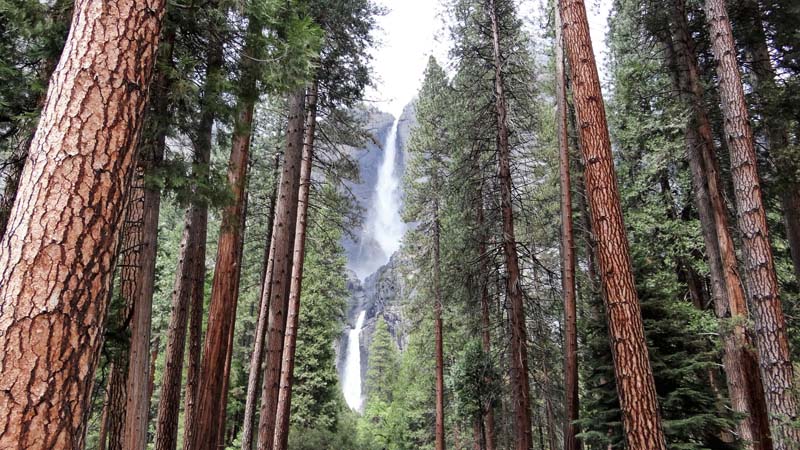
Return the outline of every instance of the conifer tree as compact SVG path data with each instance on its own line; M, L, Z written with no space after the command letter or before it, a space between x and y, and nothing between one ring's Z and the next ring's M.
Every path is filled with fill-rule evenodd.
M752 130L747 109L726 2L722 0L707 0L705 4L706 14L710 29L712 48L717 64L720 97L724 119L725 141L729 149L731 164L731 172L737 209L737 220L742 238L745 268L755 316L756 339L774 447L778 449L788 449L797 446L800 441L800 431L792 426L791 422L798 419L797 402L793 388L794 378L783 311L780 298L777 279L759 178Z
M577 120L580 125L580 136L586 167L585 180L597 242L597 251L605 297L607 315L618 390L625 428L627 446L633 450L643 449L666 449L666 444L661 426L658 402L641 319L641 311L635 287L627 237L623 222L618 186L614 169L604 105L600 89L600 83L591 43L585 7L581 1L563 1L559 2L559 12L562 16L564 39L573 79L573 91Z
M123 215L125 197L128 189L155 60L164 2L149 2L144 9L132 2L121 2L113 10L94 0L76 2L72 29L49 88L28 161L20 179L18 195L8 222L10 231L0 242L0 297L2 301L0 346L4 351L0 365L1 405L6 414L0 446L39 449L82 448L92 380L97 361ZM101 59L94 57L108 47L125 49ZM65 112L81 107L87 113L77 121ZM40 364L34 355L47 355L47 364ZM86 170L107 176L85 176ZM72 163L60 164L70 154ZM127 84L112 81L124 78ZM80 142L94 142L91 147Z

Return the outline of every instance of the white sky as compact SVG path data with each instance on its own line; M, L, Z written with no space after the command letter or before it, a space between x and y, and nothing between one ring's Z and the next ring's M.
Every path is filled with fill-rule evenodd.
M443 66L447 66L447 54L450 47L448 33L445 27L446 14L440 0L375 0L378 4L383 6L388 10L388 14L378 19L377 45L373 52L376 88L368 90L367 99L372 102L380 109L398 116L404 107L417 93L428 58L431 54L437 58ZM588 13L594 49L597 55L602 78L607 79L604 72L606 24L610 8L611 0L587 0ZM520 11L541 11L544 0L525 0L520 3Z

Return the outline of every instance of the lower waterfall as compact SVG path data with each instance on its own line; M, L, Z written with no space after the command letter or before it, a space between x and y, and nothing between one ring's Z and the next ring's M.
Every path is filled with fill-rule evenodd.
M366 312L362 310L359 314L354 328L349 331L348 339L347 352L343 374L342 383L344 396L347 403L350 408L357 411L361 410L362 398L360 334L364 323Z

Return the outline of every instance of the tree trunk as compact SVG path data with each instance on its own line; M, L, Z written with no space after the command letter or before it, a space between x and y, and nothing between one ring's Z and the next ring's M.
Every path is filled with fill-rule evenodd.
M577 311L576 307L574 242L568 130L566 78L561 31L560 15L556 13L556 45L555 49L556 69L557 120L558 132L561 206L561 241L562 289L564 301L564 331L565 335L564 356L565 413L564 422L564 450L580 450L582 446L576 435L581 431L575 423L579 418L577 339Z
M527 336L523 298L520 281L520 273L515 239L512 194L512 183L510 169L510 154L509 133L507 123L507 104L500 42L501 40L497 7L494 0L488 0L488 11L492 25L495 97L496 96L497 144L499 167L499 180L501 195L501 207L503 219L503 246L508 274L506 289L510 303L511 339L511 382L514 401L515 445L517 450L529 450L532 446L530 407L530 397L528 377Z
M149 382L148 380L148 405L152 400L152 396L154 391L155 385L155 375L157 359L159 354L160 338L157 338L152 346L150 357Z
M775 100L777 92L775 68L773 68L763 24L763 16L757 0L744 0L739 3L742 9L743 25L747 30L741 40L744 45L750 65L749 78L764 118L770 155L775 161L779 179L781 204L784 214L784 223L796 277L800 283L800 211L800 183L795 179L799 164L787 150L789 146L788 126L780 107Z
M196 392L197 368L199 364L206 266L205 268L208 210L205 200L192 203L186 211L177 270L172 293L172 308L168 330L164 369L162 376L162 386L156 422L155 450L175 450L177 446L178 425L188 317L191 314L189 359L186 387L185 429L188 434L193 418L192 412ZM217 93L213 90L222 65L220 42L212 41L207 58L207 67L203 90L202 108L194 140L193 173L200 183L206 181L212 145L212 134L215 115L213 105Z
M227 410L229 394L231 366L233 353L233 347L235 331L235 323L233 323L229 330L227 345L227 351L220 398L218 410L220 411L217 424L218 448L225 448L227 417ZM239 243L235 251L240 265L241 263L243 254L248 204L249 204L246 192L242 210L240 226L241 231ZM233 290L234 297L238 299L240 288L241 276L237 276Z
M48 94L8 224L9 230L0 241L0 370L0 410L4 412L0 434L0 448L55 449L83 447L93 377L103 333L103 326L129 184L153 67L164 5L161 0L134 2L123 0L110 9L99 0L79 0L63 55L51 81ZM106 48L123 49L109 53Z
M306 119L305 124L305 134L300 174L296 224L295 231L291 283L285 336L283 348L283 362L281 370L280 387L277 408L273 450L287 450L290 421L293 374L295 363L296 342L298 329L307 226L307 219L313 161L317 114L318 85L315 80L308 90Z
M743 254L755 320L756 339L769 415L774 447L779 450L796 448L800 443L800 431L789 424L797 418L797 405L793 390L793 369L790 357L785 321L778 290L778 285L763 203L753 139L730 23L727 13L725 0L705 0L706 15L709 22L712 41L712 49L718 63L719 88L724 118L725 136L731 158L731 171L737 208L737 218L744 249Z
M139 229L134 231L139 234L138 260L136 266L122 267L122 271L131 270L130 278L135 283L129 291L133 295L129 299L131 311L129 357L126 381L126 398L124 448L128 450L142 450L146 449L149 412L149 365L153 297L155 286L158 229L161 195L160 189L149 187L143 181L141 193L141 220ZM171 67L175 34L174 26L167 25L162 40L159 59L151 89L153 93L145 122L138 155L138 164L145 175L162 163L166 145L170 85L171 81L167 74Z
M273 232L277 195L278 180L278 172L280 165L280 154L276 152L273 175L274 188L270 198L267 229L268 233L265 246L264 266L261 278L261 285L259 297L259 312L249 370L241 444L242 450L251 450L253 446L253 430L255 418L255 411L257 403L265 338L270 295L264 291L271 285L265 281L271 279L274 265L274 248L275 244Z
M113 363L111 363L109 367L109 371L106 386L106 390L103 410L101 416L100 429L98 433L98 450L107 450L108 431L110 426L111 412L111 408L113 397L112 390L115 372Z
M723 195L720 177L717 165L711 125L703 100L703 93L693 45L686 20L685 1L675 0L672 8L673 36L667 39L667 52L674 66L673 82L691 109L692 116L686 130L687 153L690 165L696 205L701 224L708 257L716 315L721 319L730 319L733 326L721 324L724 351L723 360L731 405L734 411L745 416L737 425L737 433L747 448L770 449L768 428L762 427L766 406L750 393L760 390L761 378L750 369L750 360L754 358L750 350L751 344L745 327L749 316L746 304L745 294L739 273L734 244L728 223L728 212Z
M264 287L263 293L269 295L269 311L267 323L267 349L265 359L265 371L263 377L257 445L257 450L271 450L275 433L277 406L280 384L280 376L286 320L288 292L291 282L291 271L299 191L299 182L304 134L305 98L305 90L300 90L289 96L289 111L287 141L273 229L273 238L275 242L273 271L269 287Z
M444 373L443 350L442 305L440 254L440 243L441 227L439 215L439 203L437 197L434 201L433 253L434 259L433 287L435 296L434 303L434 321L435 343L436 374L435 389L436 404L435 431L435 450L445 450L444 411ZM440 187L435 180L433 186L438 194Z
M124 450L123 439L124 435L125 411L126 396L125 387L125 361L120 361L111 364L108 385L108 399L106 407L106 416L105 433L107 437L103 439L107 441L106 448L109 450Z
M579 0L559 0L564 37L573 79L573 92L586 168L585 181L597 242L598 261L605 293L606 308L619 397L625 428L627 445L630 450L665 450L666 446L661 424L657 397L645 339L640 308L633 275L628 242L624 225L605 112L584 3Z
M758 3L752 0L744 0L742 4L747 30L742 40L752 69L749 73L756 100L761 108L766 127L770 156L774 159L778 174L781 204L784 214L784 224L796 278L800 282L800 211L800 185L795 176L798 169L798 163L792 156L791 152L787 152L789 145L788 125L775 99L777 94L776 74L772 64L763 23L763 16Z
M118 274L120 309L115 315L114 332L118 337L118 347L111 356L115 383L111 405L109 411L112 422L108 429L109 443L109 450L123 450L125 446L125 428L127 408L127 378L129 371L130 358L131 324L134 314L134 306L139 293L143 243L145 181L145 168L140 163L135 170L129 192L119 254Z
M190 424L185 442L185 448L191 450L210 450L215 448L219 439L218 419L220 414L222 392L227 363L229 336L235 320L239 279L241 268L241 238L246 194L245 190L255 103L258 97L255 72L254 43L249 38L242 55L242 79L239 84L239 95L232 139L232 145L228 168L228 179L233 195L232 203L223 210L211 299L202 360L199 373L196 402L193 413L194 420ZM256 26L256 21L251 21L247 31Z

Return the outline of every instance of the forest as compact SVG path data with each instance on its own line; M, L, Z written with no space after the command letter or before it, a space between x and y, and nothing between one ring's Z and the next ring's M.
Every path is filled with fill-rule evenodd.
M61 450L614 450L800 450L800 191L800 1L785 0L438 0L437 33L446 57L426 53L415 96L392 112L374 98L382 85L375 61L384 49L381 26L405 0L0 0L0 449ZM402 45L421 32L411 25L397 37ZM598 23L605 28L604 41L591 34Z

